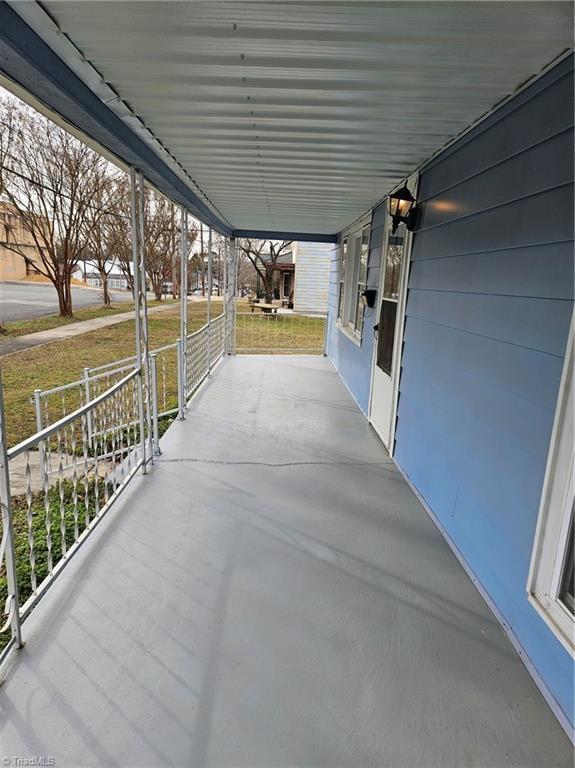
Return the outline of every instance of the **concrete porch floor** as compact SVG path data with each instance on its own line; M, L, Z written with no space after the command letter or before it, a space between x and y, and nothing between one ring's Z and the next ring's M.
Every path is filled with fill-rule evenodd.
M26 624L28 644L17 656L0 691L0 756L54 757L56 768L88 766L559 766L572 765L571 745L499 626L342 385L330 363L322 357L261 357L227 359L191 405L185 422L176 422L162 441L163 454L151 473L134 483Z

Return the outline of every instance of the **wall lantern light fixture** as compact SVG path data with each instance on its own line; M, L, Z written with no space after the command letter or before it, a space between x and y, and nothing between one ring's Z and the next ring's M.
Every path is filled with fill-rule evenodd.
M417 210L415 203L415 199L406 185L389 196L388 200L389 204L389 213L392 218L393 223L392 228L392 233L395 233L400 223L404 223L411 232L415 225L415 218Z

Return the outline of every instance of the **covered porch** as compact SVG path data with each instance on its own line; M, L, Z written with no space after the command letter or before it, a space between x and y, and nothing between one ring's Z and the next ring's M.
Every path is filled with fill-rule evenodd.
M53 757L57 766L349 765L366 766L568 766L572 755L569 741L503 631L327 360L316 356L246 356L225 358L189 406L185 420L175 422L163 439L154 472L137 476L27 621L27 642L8 672L1 699L0 754Z

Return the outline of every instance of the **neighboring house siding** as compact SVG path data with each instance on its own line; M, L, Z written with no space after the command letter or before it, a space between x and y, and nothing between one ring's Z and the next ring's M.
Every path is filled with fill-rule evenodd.
M295 271L294 310L298 312L326 313L328 308L328 293L330 265L333 246L331 244L298 242L294 248Z
M339 329L336 324L340 262L340 251L339 244L333 248L329 284L329 308L327 353L346 386L364 414L368 413L374 337L373 328L376 322L377 301L374 308L365 308L361 346L358 346ZM377 289L379 284L385 214L385 207L383 203L373 210L371 227L367 281L367 287Z
M407 304L395 454L395 458L448 533L515 635L569 720L573 722L573 660L527 600L526 584L573 302L573 64L570 58L545 75L428 165L420 176L419 197L424 214L414 238Z

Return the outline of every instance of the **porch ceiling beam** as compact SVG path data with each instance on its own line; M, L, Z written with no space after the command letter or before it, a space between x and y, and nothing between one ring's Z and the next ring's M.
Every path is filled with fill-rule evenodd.
M307 233L279 231L257 230L235 230L233 236L237 238L264 239L269 240L286 240L327 243L337 243L337 234L328 235L319 233Z

